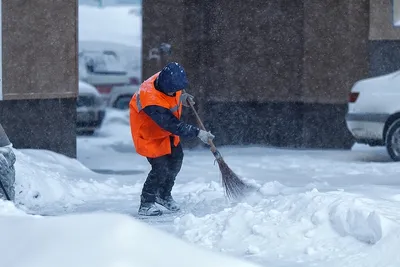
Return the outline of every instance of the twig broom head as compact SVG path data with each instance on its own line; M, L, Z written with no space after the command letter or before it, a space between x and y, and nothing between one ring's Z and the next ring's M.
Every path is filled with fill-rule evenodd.
M220 155L216 156L216 157L222 177L222 183L225 190L226 196L231 200L236 200L240 199L244 197L250 193L256 191L256 188L243 182L230 168L223 159L219 153L217 152Z
M255 187L248 185L241 180L229 167L225 162L217 149L211 140L209 140L209 144L211 148L211 151L214 155L219 165L220 171L222 175L222 182L225 189L226 194L229 199L237 199L242 197L246 195L251 191L256 191ZM199 125L202 130L206 130L198 114L191 101L188 101L188 103L192 109L195 115Z

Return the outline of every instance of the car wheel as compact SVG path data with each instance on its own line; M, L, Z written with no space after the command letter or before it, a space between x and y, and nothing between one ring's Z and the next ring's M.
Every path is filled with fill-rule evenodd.
M387 132L385 140L386 146L387 151L393 161L400 161L400 119L398 119L391 124Z

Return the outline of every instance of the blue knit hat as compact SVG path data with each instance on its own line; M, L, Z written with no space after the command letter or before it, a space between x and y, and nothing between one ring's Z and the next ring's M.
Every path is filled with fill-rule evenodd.
M166 93L172 93L186 88L188 84L188 82L185 71L182 66L175 62L170 62L163 68L158 77L158 81L157 81L159 89L160 90Z

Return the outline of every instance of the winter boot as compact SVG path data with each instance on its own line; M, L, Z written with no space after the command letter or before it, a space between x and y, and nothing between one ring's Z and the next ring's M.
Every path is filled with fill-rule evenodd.
M156 203L150 202L142 202L140 205L138 212L139 215L148 216L157 216L162 215L162 211L154 204Z
M179 205L176 203L172 197L173 196L168 196L164 198L159 197L161 196L156 196L156 203L157 203L163 206L169 210L172 211L179 211L180 209Z

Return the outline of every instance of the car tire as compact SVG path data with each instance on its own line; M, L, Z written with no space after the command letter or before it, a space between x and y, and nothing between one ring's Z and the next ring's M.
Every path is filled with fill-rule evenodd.
M400 119L398 119L391 124L387 131L387 133L385 139L386 148L389 155L392 159L394 161L400 161Z

